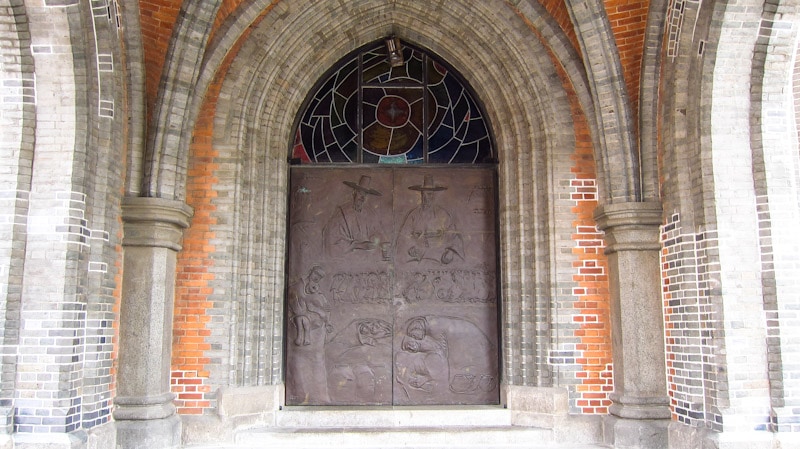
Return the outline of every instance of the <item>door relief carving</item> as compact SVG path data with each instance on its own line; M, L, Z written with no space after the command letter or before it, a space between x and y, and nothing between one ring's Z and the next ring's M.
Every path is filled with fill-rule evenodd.
M445 169L375 168L293 168L289 245L289 285L287 293L287 340L286 401L288 405L335 405L494 404L499 402L494 185L493 171L482 168L449 168Z

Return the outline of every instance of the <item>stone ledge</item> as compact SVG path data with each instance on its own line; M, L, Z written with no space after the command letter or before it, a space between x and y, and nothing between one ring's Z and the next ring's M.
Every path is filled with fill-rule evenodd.
M180 244L183 234L183 229L188 228L193 212L192 208L183 202L158 198L138 197L125 197L122 204L122 216L124 223L124 232L123 245L168 248L177 251L181 250Z
M659 230L662 220L662 209L660 203L652 202L630 202L598 206L594 215L598 228L606 233L605 239L607 243L605 253L609 254L619 251L657 251L661 249L661 244L659 238Z

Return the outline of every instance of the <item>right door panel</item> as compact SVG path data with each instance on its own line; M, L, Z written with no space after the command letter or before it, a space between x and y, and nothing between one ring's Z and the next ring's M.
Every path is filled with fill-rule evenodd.
M393 402L398 405L433 404L492 404L498 401L497 313L495 279L496 249L493 171L484 169L438 169L434 170L396 170L394 176L394 204L395 242L393 246L394 286Z

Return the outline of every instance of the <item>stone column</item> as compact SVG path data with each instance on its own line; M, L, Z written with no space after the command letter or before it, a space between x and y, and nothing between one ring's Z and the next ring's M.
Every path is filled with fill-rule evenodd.
M114 416L117 423L117 448L175 448L180 446L181 425L172 401L174 396L170 391L171 348L176 259L184 229L188 227L192 211L184 202L155 198L127 198L123 201L124 239L124 265L120 319L119 366Z
M612 347L615 390L609 410L612 416L607 423L614 428L606 434L613 435L615 447L653 449L667 446L667 427L670 414L666 384L662 302L661 301L659 226L662 220L661 205L654 202L636 202L599 206L594 215L599 228L605 232L609 270L609 284L611 300Z

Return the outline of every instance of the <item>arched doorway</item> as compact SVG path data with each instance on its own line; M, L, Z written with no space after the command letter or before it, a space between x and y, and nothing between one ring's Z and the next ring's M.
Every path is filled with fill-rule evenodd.
M393 39L366 46L343 59L314 90L299 120L291 157L289 240L286 340L286 405L345 405L494 404L499 402L496 169L490 128L473 93L451 68L423 50Z

